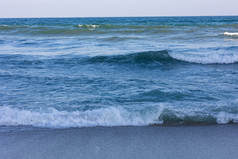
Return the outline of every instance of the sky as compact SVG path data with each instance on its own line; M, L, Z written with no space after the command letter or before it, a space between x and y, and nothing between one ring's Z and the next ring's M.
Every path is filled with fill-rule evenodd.
M238 15L238 0L0 0L0 18L32 17L114 17L137 16L205 16L228 15Z

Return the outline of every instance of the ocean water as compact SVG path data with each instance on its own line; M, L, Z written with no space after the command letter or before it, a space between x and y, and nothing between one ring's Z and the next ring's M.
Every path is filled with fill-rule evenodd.
M232 16L228 17L153 17L89 18L50 18L16 19L0 19L0 127L9 126L28 126L48 128L59 128L97 126L140 126L165 124L195 124L200 123L215 124L238 123L238 16Z

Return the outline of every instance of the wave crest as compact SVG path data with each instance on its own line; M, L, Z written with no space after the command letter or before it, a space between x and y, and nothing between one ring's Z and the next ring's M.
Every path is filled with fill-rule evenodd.
M135 63L140 64L145 63L143 64L161 63L165 63L174 62L178 60L174 59L169 55L167 50L162 50L164 51L150 51L135 53L123 55L102 56L89 57L88 61L94 63L118 63L137 64Z
M182 61L191 63L204 64L228 64L237 63L238 61L238 54L235 52L231 53L227 53L209 52L205 54L203 53L196 53L198 54L192 53L184 53L172 52L168 54L173 58Z
M75 111L71 112L67 111L60 111L53 108L48 109L44 111L18 110L20 109L5 107L0 107L0 126L9 126L28 125L38 127L65 128L72 127L81 127L104 126L142 126L162 124L187 124L202 123L213 124L215 123L220 124L224 124L232 122L237 124L238 120L238 114L232 114L225 112L207 112L195 110L188 110L184 109L178 110L171 108L166 108L162 105L156 109L143 111L135 111L131 112L125 109L118 107L113 107L90 110L82 111Z
M114 63L141 64L151 64L149 65L166 64L179 63L184 62L202 64L228 64L237 63L238 61L238 55L236 52L230 53L225 53L213 52L204 54L198 53L191 53L181 52L183 53L175 52L170 52L166 50L161 50L163 51L149 51L130 54L123 55L105 56L101 56L91 57L88 62L98 63L96 62L103 63Z
M50 127L59 128L72 127L107 126L120 126L133 125L137 126L144 125L148 125L155 122L160 123L159 121L155 121L160 114L161 113L160 109L149 113L148 115L143 115L138 112L131 113L126 110L122 108L114 107L104 108L92 110L82 111L84 112L78 111L71 112L65 111L60 111L53 108L49 109L45 112L25 110L21 110L13 108L5 107L0 107L0 125L30 125L38 127Z
M224 35L231 36L238 36L238 33L236 33L224 32Z

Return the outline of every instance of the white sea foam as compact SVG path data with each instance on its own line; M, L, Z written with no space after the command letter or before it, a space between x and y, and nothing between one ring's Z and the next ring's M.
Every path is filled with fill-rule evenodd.
M100 26L98 25L87 25L85 26L95 28Z
M231 36L238 36L238 33L236 33L224 32L224 35Z
M175 59L187 62L195 63L206 64L229 64L233 63L238 62L238 53L221 53L217 52L203 53L182 53L172 52L168 54Z
M141 114L140 112L135 112L131 113L126 110L122 108L114 107L104 108L92 110L82 111L84 112L78 111L69 112L67 111L59 111L53 108L49 109L46 111L40 111L20 110L15 108L5 107L0 107L0 125L30 125L38 127L52 127L56 128L75 127L82 127L87 126L85 127L96 126L125 126L129 125L140 126L152 124L156 123L161 125L162 121L158 121L158 117L159 117L162 111L161 107L156 110Z
M163 114L164 109L162 104L158 109L145 112L130 112L127 110L122 108L116 107L103 108L99 109L83 111L75 111L71 112L67 111L60 111L53 108L48 109L43 111L22 110L14 108L6 107L0 107L0 126L7 125L7 126L18 125L29 125L37 127L61 128L76 127L81 127L104 126L145 126L153 124L163 124L163 122L169 122L159 118L164 115ZM232 114L225 112L221 112L217 113L207 112L203 113L196 109L190 110L184 109L178 110L169 110L176 116L175 123L177 119L187 122L207 122L212 122L212 120L206 117L211 116L219 124L225 124L231 122L238 123L238 114ZM189 117L191 121L186 121Z
M100 26L98 25L82 25L80 24L78 25L80 29L80 27L85 27L89 30L93 30L98 27Z
M217 123L221 124L225 124L230 122L234 122L237 123L238 121L238 115L236 114L231 114L224 112L220 112L217 116Z

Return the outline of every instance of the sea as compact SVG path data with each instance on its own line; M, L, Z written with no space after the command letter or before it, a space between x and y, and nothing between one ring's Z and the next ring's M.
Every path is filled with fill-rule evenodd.
M238 122L238 16L205 16L203 17L116 17L80 18L0 18L0 127L4 128L21 127L52 128L60 129L69 128L104 126L139 126L162 125L209 124L225 124Z

